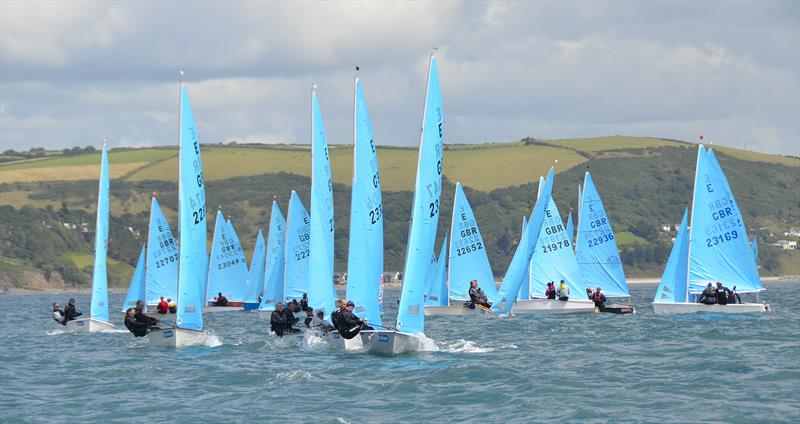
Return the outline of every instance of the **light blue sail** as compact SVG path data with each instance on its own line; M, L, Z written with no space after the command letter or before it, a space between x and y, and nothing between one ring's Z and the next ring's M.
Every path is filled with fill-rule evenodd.
M565 280L570 292L570 300L581 301L588 301L586 294L581 272L578 266L573 248L555 202L551 197L548 208L545 213L535 250L532 256L531 275L531 296L544 298L547 283L552 281L558 287L561 280Z
M145 271L145 292L144 299L146 306L154 306L160 301L160 297L176 300L178 296L178 273L179 253L177 244L173 237L169 224L161 209L158 201L153 196L151 203Z
M698 148L698 157L690 229L689 252L689 272L688 285L690 293L700 293L709 282L721 281L727 287L736 287L739 293L755 292L763 290L742 216L724 174L713 156L711 158L702 145Z
M145 294L145 246L143 245L126 295L125 299L123 303L122 312L126 312L127 309L135 307L137 301L143 299Z
M206 206L199 136L184 83L181 84L179 160L179 217L180 253L177 303L178 307L176 322L178 327L186 329L203 330L202 306L204 302L208 261L206 242Z
M257 303L260 295L263 295L265 282L266 249L264 237L262 231L259 229L250 264L246 286L247 290L244 301L247 303Z
M453 211L450 232L451 236L449 254L449 298L453 300L466 301L470 299L469 295L470 281L475 280L491 302L497 299L497 290L483 239L470 204L460 183L456 183Z
M554 181L554 169L551 167L546 180L540 180L536 203L517 247L498 291L498 301L492 304L492 311L499 315L508 315L519 292L521 286L529 281L529 270L534 250L537 245L539 234L542 229L547 208L551 199L552 188Z
M379 298L381 293L384 259L383 230L383 215L381 191L376 146L360 80L355 78L354 161L352 185L348 261L348 272L346 298L355 302L355 313L360 317L366 318L369 322L381 326L382 322Z
M688 248L689 244L688 227L688 209L686 209L683 215L682 221L679 229L654 299L654 303L683 303L688 301L686 286L686 276L688 272Z
M569 239L573 244L574 245L574 241L576 236L573 221L572 215L572 211L570 210L568 214L568 217L566 227L567 234L569 238Z
M292 191L288 208L286 227L286 242L284 280L284 300L300 299L304 293L308 293L309 283L309 260L310 254L309 237L310 217L295 191Z
M285 246L286 234L286 222L281 212L277 201L273 200L268 237L266 256L265 283L265 291L258 309L263 310L274 310L276 303L284 300L284 272L286 252Z
M605 295L611 297L629 297L629 291L612 227L602 201L589 172L586 172L583 186L582 201L578 223L576 257L586 289L600 287ZM573 233L569 232L570 240Z
M520 286L517 297L517 300L530 300L530 277L524 279L523 283ZM522 241L522 239L527 227L527 217L523 216L521 231L520 236L520 244ZM530 275L530 263L528 263L528 268L524 275Z
M447 257L446 255L448 243L448 237L446 233L438 257L432 257L427 278L425 301L425 306L447 306L449 303L449 296L447 282Z
M232 224L224 218L222 212L218 210L216 215L215 230L212 245L208 275L207 294L206 299L210 304L220 292L231 302L243 302L246 297L248 272L244 254Z
M109 224L109 172L108 157L105 142L102 147L101 160L101 166L98 196L98 206L96 224L95 247L94 264L92 278L92 294L90 314L91 318L108 322L109 318L108 303L107 259L107 251Z
M430 258L433 253L439 214L439 206L441 194L444 120L436 58L431 54L429 69L418 162L404 273L404 278L396 326L397 330L406 333L422 333L424 329L424 294Z
M754 237L752 241L751 245L753 252L753 256L756 263L757 265L758 263L758 241L757 237Z
M316 91L312 89L312 147L311 220L309 229L310 241L308 304L315 311L324 311L325 315L329 317L335 309L336 293L333 281L334 247L334 210L332 190L332 178L329 160L327 140Z

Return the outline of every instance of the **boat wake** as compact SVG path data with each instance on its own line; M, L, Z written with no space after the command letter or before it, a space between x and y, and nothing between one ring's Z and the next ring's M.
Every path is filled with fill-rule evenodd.
M432 339L426 336L422 332L414 335L418 340L419 345L418 352L436 352L440 351L440 349L436 342Z
M64 330L60 329L54 329L56 330L51 330L46 332L46 335L50 336L67 334L68 332Z
M268 375L265 379L265 383L275 383L284 384L288 382L304 380L312 380L312 375L308 371L302 370L295 370L291 371L279 372L273 375Z
M212 348L220 346L224 344L220 338L216 335L212 334L205 338L203 345Z
M440 343L440 349L442 352L455 353L485 353L492 352L496 349L488 347L480 347L475 342L463 339L460 339L452 342L446 342Z

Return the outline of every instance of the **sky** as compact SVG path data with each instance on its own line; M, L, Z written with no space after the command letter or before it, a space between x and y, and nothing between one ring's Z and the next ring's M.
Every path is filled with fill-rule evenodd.
M357 65L378 145L416 146L419 141L427 68L433 48L438 59L445 115L445 143L511 142L528 136L547 139L617 135L651 136L696 141L700 135L715 144L763 152L800 156L800 1L622 2L521 2L379 2L168 2L46 2L2 0L0 4L0 150L98 145L104 137L111 147L177 145L178 79L182 69L202 142L309 143L311 86L316 83L330 143L352 144L353 82Z

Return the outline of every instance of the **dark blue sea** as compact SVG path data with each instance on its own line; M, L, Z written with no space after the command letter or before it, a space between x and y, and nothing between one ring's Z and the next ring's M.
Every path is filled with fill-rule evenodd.
M147 340L127 333L65 334L50 317L51 302L65 303L71 295L78 299L79 310L88 311L89 294L49 293L0 295L0 386L0 422L216 422L320 422L324 423L533 422L800 422L800 310L797 283L765 283L768 290L762 297L775 308L771 313L738 316L712 315L655 316L649 303L656 285L633 285L631 302L639 309L636 315L587 314L563 315L529 315L500 319L430 317L426 322L426 333L432 340L431 351L391 358L361 353L334 353L321 346L307 347L291 339L280 339L267 334L267 323L254 312L206 314L207 326L216 332L221 343L215 347L199 347L176 350L151 348ZM393 321L398 291L388 291L386 321ZM111 295L112 305L121 305L123 295ZM114 314L112 321L121 326L122 314Z

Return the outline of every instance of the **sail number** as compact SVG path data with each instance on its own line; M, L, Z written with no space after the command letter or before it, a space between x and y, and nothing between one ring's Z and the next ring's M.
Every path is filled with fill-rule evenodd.
M371 224L375 224L380 221L380 220L382 216L382 205L378 205L374 210L370 210L369 213Z
M192 212L192 214L194 218L194 224L198 224L204 220L206 215L206 211L205 207L201 207L201 208L197 210Z
M602 236L596 237L588 240L588 247L593 247L614 240L614 236L613 233L609 233Z
M733 231L727 232L718 236L713 236L710 238L706 239L707 247L711 247L727 241L730 241L738 238L738 231L734 230Z
M239 264L240 260L238 258L231 261L226 261L218 264L218 269L221 270L227 268L232 267L235 265Z
M562 248L570 246L570 242L567 240L562 240L557 242L542 246L543 252L544 253L554 252Z
M459 248L457 248L457 256L460 256L465 255L472 252L483 249L482 243L478 242Z
M439 201L438 199L429 204L430 213L430 217L433 218L439 211Z
M156 267L156 268L160 268L168 265L168 264L176 262L178 259L179 254L174 254L162 259L157 260L155 261Z
M303 259L309 257L310 253L310 249L309 251L308 249L303 251L295 253L296 260L298 260L298 261Z

